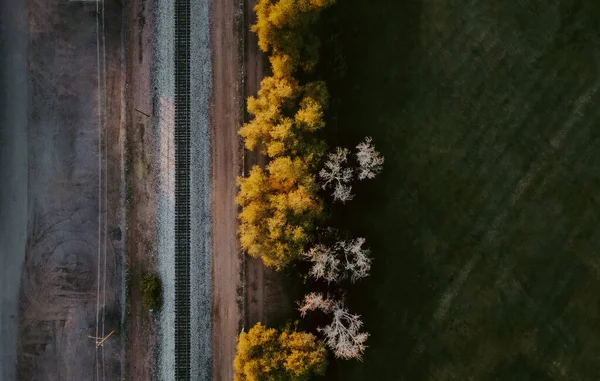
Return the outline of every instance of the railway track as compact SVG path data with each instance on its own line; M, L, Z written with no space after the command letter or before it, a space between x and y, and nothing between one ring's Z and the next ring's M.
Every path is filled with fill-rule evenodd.
M175 379L179 381L190 380L190 349L190 256L190 0L175 0L175 116L175 253Z

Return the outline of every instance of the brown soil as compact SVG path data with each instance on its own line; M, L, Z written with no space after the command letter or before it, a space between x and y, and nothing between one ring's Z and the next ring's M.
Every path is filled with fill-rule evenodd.
M152 162L151 150L158 144L151 134L151 118L146 115L152 115L151 65L152 53L152 19L151 0L133 0L128 4L127 15L128 32L126 36L126 60L127 64L126 77L127 84L125 113L126 127L126 167L125 172L127 187L127 241L126 245L128 284L127 344L126 348L127 378L133 380L150 380L155 360L153 355L156 327L151 315L143 305L140 284L143 273L154 268L154 261L152 256L156 249L156 192L155 188L156 170Z
M233 359L235 352L236 337L240 330L242 297L241 292L241 270L243 262L243 255L240 251L237 239L237 209L235 198L237 190L236 179L241 173L241 160L242 154L239 137L237 133L242 121L242 104L241 81L239 45L239 26L236 21L241 19L238 14L240 8L238 0L213 0L211 25L213 56L213 89L211 106L212 207L212 267L213 303L212 330L213 380L225 380L229 381L233 379Z

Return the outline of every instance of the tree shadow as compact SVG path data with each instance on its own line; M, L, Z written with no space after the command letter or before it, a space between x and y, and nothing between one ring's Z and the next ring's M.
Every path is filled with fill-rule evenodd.
M420 2L379 0L368 2L350 0L341 2L325 14L322 65L331 92L331 106L328 118L327 140L330 146L341 145L352 149L367 135L373 136L377 149L384 153L386 160L384 172L379 178L354 186L358 197L345 206L332 205L334 225L366 238L374 259L371 276L348 289L347 302L351 312L363 315L365 328L371 334L363 361L331 362L327 377L348 380L397 380L399 363L390 360L408 357L416 344L415 330L424 321L421 317L429 307L422 302L431 299L430 276L421 255L416 255L420 237L414 226L421 200L404 175L407 163L402 153L405 141L397 136L390 140L390 135L398 135L400 126L387 124L399 118L416 85L414 72L420 70L415 64L419 55L418 33L421 8Z

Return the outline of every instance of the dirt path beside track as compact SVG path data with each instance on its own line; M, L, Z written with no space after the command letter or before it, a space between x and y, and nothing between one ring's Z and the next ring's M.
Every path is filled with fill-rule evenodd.
M243 98L241 85L240 26L235 22L240 19L241 2L237 0L212 0L211 33L213 56L213 87L210 126L211 131L212 183L212 282L213 307L212 330L213 380L229 381L233 379L233 359L235 352L236 337L241 327L243 295L241 273L243 262L237 239L237 209L235 198L237 190L236 179L241 173L242 150L237 132L242 122L243 115L241 106Z

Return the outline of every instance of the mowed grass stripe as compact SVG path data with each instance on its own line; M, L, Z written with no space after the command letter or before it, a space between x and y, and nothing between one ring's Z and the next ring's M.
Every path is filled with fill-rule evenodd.
M525 117L540 100L547 89L554 84L546 79L550 76L555 76L559 69L554 65L548 65L540 75L533 75L530 67L514 65L506 72L498 73L495 78L488 76L478 83L477 93L473 94L473 99L477 101L474 105L476 111L475 126L481 126L481 131L488 136L499 137L519 132ZM465 146L464 139L480 138L481 134L472 135L470 128L465 130L458 142L462 142ZM490 129L489 124L505 127L500 129ZM490 147L479 142L480 151ZM504 93L499 93L497 89L508 86ZM463 158L469 153L464 151ZM467 78L472 78L468 72ZM493 140L486 143L491 145ZM483 87L483 92L478 88ZM490 116L490 112L496 113Z
M439 307L434 320L430 325L433 329L430 335L433 339L441 322L452 307L453 300L468 283L469 276L479 267L490 263L496 264L497 258L501 251L487 251L486 248L498 248L498 243L494 241L498 236L497 232L502 228L507 229L503 226L506 221L519 220L519 211L531 203L531 198L536 199L544 187L538 188L535 184L542 183L546 180L544 175L537 176L537 172L546 168L551 170L555 167L551 162L552 156L558 162L564 160L560 150L549 145L547 150L543 152L532 165L530 171L521 178L517 188L522 188L522 191L513 191L507 200L510 206L502 205L498 206L499 212L488 226L488 229L478 247L474 248L472 256L458 273L456 279L447 293L442 296ZM565 139L562 143L566 146L580 146L588 141L589 131L596 123L600 114L597 107L586 123L578 125L577 133L572 134L571 139ZM553 300L560 299L557 290L549 290L543 304L557 307ZM560 269L569 264L569 259L553 259L547 267ZM574 209L575 214L580 216L586 214L586 210L592 210L582 201L582 207ZM510 242L518 242L517 236L508 234L506 240ZM413 360L425 347L421 345L416 347L418 352L412 355ZM566 225L578 226L577 218L567 222ZM524 195L526 190L533 192L533 197L525 199ZM537 314L532 319L545 319L547 315ZM564 174L554 180L559 182L564 180ZM477 301L471 300L470 305L478 305ZM527 281L520 278L519 283L523 284ZM594 106L594 102L587 102L588 106ZM597 138L591 142L599 143ZM566 274L561 281L568 282L565 278ZM593 192L592 187L586 191ZM574 156L567 158L575 160ZM587 189L580 189L584 193ZM485 252L493 255L484 255ZM586 215L592 215L589 211Z
M455 164L449 160L444 161L457 168L463 169L463 172L458 172L455 181L464 184L464 177L472 176L472 172L478 172L476 166L474 169L472 163L480 163L480 166L486 166L495 165L489 169L484 170L492 177L487 177L490 181L482 188L475 186L469 186L465 187L470 193L463 199L468 200L473 200L469 214L471 217L479 211L481 206L493 207L496 203L505 196L501 193L494 192L494 189L503 188L502 184L509 184L518 182L518 175L528 168L522 166L520 170L515 170L514 163L506 162L505 159L510 160L510 148L515 149L514 145L523 140L529 130L539 130L543 127L533 123L528 123L522 120L521 124L517 124L513 118L511 124L517 126L512 129L513 135L509 141L505 141L499 150L496 150L497 154L492 155L488 155L489 161L484 154L474 160L469 158L475 154L462 156L463 161L457 164ZM462 151L466 153L475 151L479 147L483 147L489 151L491 143L490 141L484 143L478 142L472 144L468 141L467 145ZM543 147L546 143L542 139L536 146ZM534 156L539 148L533 147L533 149L529 149ZM547 93L547 88L543 89L537 89L542 93ZM519 160L527 166L528 159ZM522 147L519 153L524 153L527 147ZM508 177L504 176L508 168L509 172ZM490 196L496 196L496 200L490 199ZM454 173L449 167L446 171ZM461 173L465 174L461 179ZM569 97L574 94L568 94ZM574 89L573 92L579 91Z
M593 119L600 116L600 112L595 109L587 123L578 125L577 131L569 135L565 135L559 146L548 145L545 150L532 163L529 169L520 179L510 194L510 197L505 200L506 204L498 206L498 209L505 210L512 212L528 204L531 201L525 196L529 193L537 194L544 188L545 176L546 171L550 171L564 160L564 151L560 146L580 146L586 143L589 135L589 127L594 125ZM561 130L557 131L557 135L561 133L572 126L566 126ZM589 102L588 105L593 108L593 103ZM491 225L500 225L501 221ZM573 160L576 158L568 158ZM576 153L576 151L571 152Z
M489 77L486 82L489 89L479 100L479 104L486 107L482 114L475 117L479 125L485 126L480 134L472 134L470 128L465 128L465 134L460 142L465 146L462 150L463 154L460 159L465 159L479 155L486 158L491 146L498 140L508 141L508 137L517 135L530 127L527 119L531 118L533 109L541 102L545 101L544 96L555 85L552 81L544 80L548 76L552 77L559 70L556 66L551 66L539 75L533 76L525 70L521 78L517 77L519 81L523 78L527 84L521 92L514 91L514 95L523 94L522 96L509 100L506 106L501 105L505 101L502 96L494 92L497 87L502 85L506 86L506 81L512 81L513 73L502 73L497 80L498 84L491 82ZM490 157L490 161L495 162L498 156ZM503 150L494 149L495 151L501 154ZM465 148L475 148L476 151L471 151ZM459 165L465 165L464 161Z
M536 320L544 320L551 316L550 310L563 309L568 295L564 291L566 285L573 281L573 269L579 266L578 262L569 257L559 257L547 255L548 262L542 264L538 259L535 261L537 265L544 264L543 268L558 269L557 274L544 274L547 276L552 276L558 288L554 287L547 290L541 295L539 291L531 290L533 286L538 281L531 281L531 275L525 276L518 274L519 269L529 270L532 265L511 266L515 269L512 274L509 272L509 284L510 282L511 274L517 284L521 286L522 291L529 300L530 309L533 311L531 316L532 322ZM581 202L577 207L573 208L573 213L584 218L581 219L575 218L569 221L564 221L561 225L568 226L574 226L575 230L579 230L580 220L586 221L588 217L592 215L591 209ZM543 193L533 186L534 193L530 199L523 203L525 208ZM524 237L516 237L508 235L507 242L517 242ZM555 181L564 181L565 177L565 172L558 176L555 172ZM523 259L527 257L519 256L505 256L500 257L505 260L511 258ZM471 304L475 306L482 305L477 299L471 298ZM511 245L511 249L518 251L522 248ZM574 235L572 233L566 244L573 240ZM583 133L579 136L584 139L587 134ZM597 147L598 140L596 139L592 142ZM593 190L591 189L580 189L584 192ZM495 267L499 267L497 263L492 263ZM520 231L521 226L514 231ZM556 324L552 323L550 329ZM547 237L550 240L554 237ZM549 188L551 193L553 188ZM558 242L562 241L559 237ZM490 261L489 257L486 262Z
M548 291L547 296L543 304L553 306L554 308L562 306L564 303L564 297L565 293L561 291L564 287L559 290L553 290ZM477 261L477 264L485 266L490 264L497 265L497 260L495 255L491 256L486 256L483 262ZM588 125L582 126L581 133L576 135L579 135L577 140L586 139L588 135L585 131L589 131L589 123ZM573 271L569 271L565 274L562 274L560 281L565 284L569 282L572 278ZM565 268L565 266L569 267L569 266L573 267L572 264L566 263L551 263L549 267L558 268ZM469 305L486 305L485 301L479 301L475 298L469 298ZM583 207L579 208L575 208L575 211L578 215L580 211L584 215L591 215L590 211L586 213L586 210L591 210L588 208ZM537 187L531 187L534 194L533 198L535 199L541 193ZM536 313L533 319L545 319L547 316L542 313ZM532 301L531 303L536 304L538 309L541 308L530 295L529 296L524 288L523 291ZM522 285L526 280L515 279L518 284ZM436 331L432 332L430 337L433 338L437 332ZM515 241L514 237L510 237L508 240L512 242ZM525 206L529 204L530 200L523 202ZM509 279L504 281L510 283L511 277L509 272ZM572 226L578 226L577 221L571 221L575 224ZM554 179L560 181L561 178L564 179L564 177L559 177ZM444 328L447 328L449 323L444 324ZM561 262L554 258L552 261L557 262ZM473 268L472 261L470 261L471 269ZM481 342L481 338L477 338L476 340ZM599 141L595 138L594 142L596 143ZM569 142L572 143L581 143L578 141L576 142ZM557 175L556 171L554 171L554 175ZM554 166L549 166L550 168L554 168ZM448 308L452 308L452 306L448 306ZM487 340L483 342L489 343ZM423 346L418 347L423 349ZM557 264L561 266L556 267ZM514 208L518 210L518 207ZM478 280L478 284L479 282L482 280ZM434 327L438 327L435 324ZM486 369L485 367L481 369ZM543 179L544 181L547 179ZM463 281L465 280L463 277Z
M540 173L551 164L552 156L557 156L561 153L556 151L561 147L546 144L545 150L538 154L536 158L531 160L529 169L521 176L513 187L507 186L507 190L512 188L512 190L505 192L503 201L499 204L489 203L489 210L493 211L498 210L502 211L490 220L492 222L488 226L485 234L487 242L491 240L495 237L495 233L506 217L506 214L516 207L525 192L533 187L539 179ZM572 128L572 125L566 125L560 130L556 132L556 135L561 135ZM477 229L470 235L476 236L482 233ZM496 183L496 187L500 187L500 183ZM577 140L574 135L571 140ZM583 134L584 129L578 133ZM570 141L563 142L568 145ZM562 139L566 139L566 134ZM492 188L487 190L491 192ZM569 123L569 120L564 123ZM499 175L498 178L503 178ZM507 185L511 183L504 183ZM499 174L499 172L494 173Z

